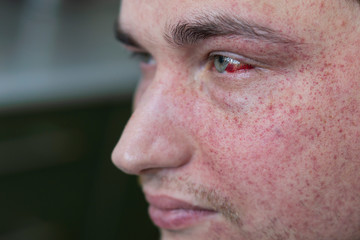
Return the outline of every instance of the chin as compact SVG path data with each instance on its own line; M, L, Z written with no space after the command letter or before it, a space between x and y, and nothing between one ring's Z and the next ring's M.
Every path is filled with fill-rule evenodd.
M178 230L174 231L174 230L160 229L161 236L161 240L223 240L248 240L241 237L239 232L236 232L231 226L227 226L227 224L219 221L207 221L200 224L186 229Z

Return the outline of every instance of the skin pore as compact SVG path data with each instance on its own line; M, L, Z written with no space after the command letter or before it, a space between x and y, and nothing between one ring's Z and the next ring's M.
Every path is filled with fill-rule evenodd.
M222 1L204 0L195 1L139 0L123 0L118 25L118 38L130 50L149 59L141 63L142 77L135 97L134 112L113 154L113 161L123 171L140 176L143 191L146 195L169 196L211 210L216 213L189 227L178 229L161 229L162 240L210 239L263 240L277 239L326 240L360 240L360 67L360 7L353 2L339 0L277 1L227 0ZM228 64L237 71L224 71L221 64ZM237 60L224 63L224 58ZM242 63L253 67L242 68Z

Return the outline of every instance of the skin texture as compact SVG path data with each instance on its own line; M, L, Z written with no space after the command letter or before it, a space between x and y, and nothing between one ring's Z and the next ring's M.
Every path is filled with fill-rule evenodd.
M139 85L135 99L134 112L113 154L113 162L123 171L140 176L143 190L148 193L175 197L197 205L215 210L217 214L191 227L175 231L161 230L162 240L205 239L268 240L272 239L331 240L360 240L360 26L360 7L349 1L331 0L291 0L257 0L226 0L222 1L202 0L193 1L143 0L123 0L119 23L121 28L132 35L145 51L152 55L156 62L142 63L143 77ZM238 16L249 21L274 29L293 39L297 43L289 46L221 36L204 40L196 44L177 47L169 44L164 35L168 26L184 19L191 19L202 13L212 13L217 11ZM265 63L251 70L219 74L213 67L209 53L218 51L257 59L260 55Z

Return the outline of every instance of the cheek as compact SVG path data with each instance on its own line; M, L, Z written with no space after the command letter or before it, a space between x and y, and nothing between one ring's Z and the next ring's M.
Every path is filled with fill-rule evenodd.
M356 122L360 115L358 109L359 103L358 99L341 99L333 93L329 93L329 89L319 85L318 89L304 89L302 97L288 89L286 95L279 95L281 99L260 104L256 111L242 114L225 114L210 107L201 106L201 125L193 132L201 146L201 163L198 168L207 185L221 191L230 199L236 199L235 205L243 215L247 222L264 221L266 214L279 217L283 216L289 224L297 221L303 217L309 223L313 217L321 218L324 213L338 207L339 202L345 201L337 193L342 192L350 199L356 197L351 188L359 188L358 184L359 180L355 169L359 169L359 149L353 146L359 146L360 132ZM310 97L309 91L318 95L314 98ZM300 92L300 86L296 89Z

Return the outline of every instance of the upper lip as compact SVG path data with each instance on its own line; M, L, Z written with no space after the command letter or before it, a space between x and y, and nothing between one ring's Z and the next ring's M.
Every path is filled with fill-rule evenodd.
M155 195L145 194L146 199L152 207L153 207L164 210L174 210L178 209L189 210L203 210L212 211L212 209L202 207L198 206L195 205L182 200L177 199L166 195Z

